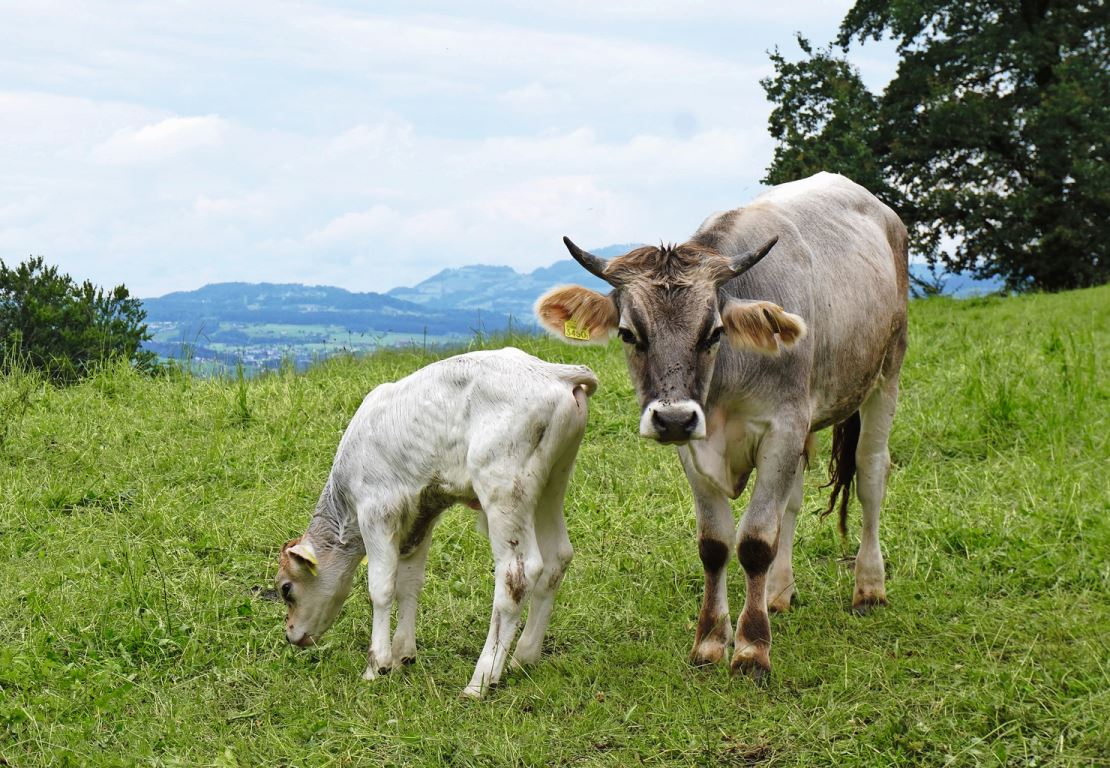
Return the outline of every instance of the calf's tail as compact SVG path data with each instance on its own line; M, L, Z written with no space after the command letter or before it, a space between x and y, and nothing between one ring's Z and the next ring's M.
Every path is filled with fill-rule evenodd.
M832 449L828 468L830 479L828 483L822 487L832 487L828 506L822 513L822 518L830 514L839 503L839 516L838 527L842 535L847 535L846 521L849 502L856 473L856 453L860 432L860 416L858 410L844 421L834 426L832 436Z
M593 371L588 366L572 365L565 365L560 366L559 377L575 388L580 387L584 390L587 396L592 396L598 387L599 382Z

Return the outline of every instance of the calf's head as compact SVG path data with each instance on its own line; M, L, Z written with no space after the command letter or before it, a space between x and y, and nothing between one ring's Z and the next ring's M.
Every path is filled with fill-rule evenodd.
M277 591L287 605L286 636L289 643L302 647L313 645L335 621L352 587L351 569L333 551L317 553L312 543L303 538L288 541L282 548L276 580Z
M624 343L629 371L641 405L640 435L660 442L680 444L706 437L706 422L703 409L723 336L735 347L773 355L797 342L806 332L804 320L767 301L744 301L720 296L720 286L752 267L774 247L777 237L756 249L731 259L691 242L680 246L642 247L606 262L563 238L572 256L587 270L614 287L607 296L579 286L559 286L538 299L535 310L543 326L558 337L571 342L605 342L614 331Z

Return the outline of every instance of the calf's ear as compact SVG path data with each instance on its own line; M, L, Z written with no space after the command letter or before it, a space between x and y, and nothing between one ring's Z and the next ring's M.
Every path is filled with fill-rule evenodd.
M791 348L806 334L807 328L804 320L799 316L787 312L772 302L729 300L722 309L721 316L729 340L734 348L754 351L770 355L778 355L781 348Z
M610 297L580 286L569 285L556 287L539 298L535 304L534 311L542 326L556 337L571 343L589 343L604 344L608 339L610 333L616 329L619 319L615 304Z
M287 549L287 553L308 570L311 574L315 576L317 572L318 560L314 549L310 543L306 542L300 542Z

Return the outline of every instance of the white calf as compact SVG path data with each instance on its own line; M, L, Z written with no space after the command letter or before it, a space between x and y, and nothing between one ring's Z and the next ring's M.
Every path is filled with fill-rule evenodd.
M342 438L330 474L306 534L283 546L276 584L288 606L286 638L296 646L312 645L333 624L350 590L359 561L367 557L369 594L373 605L373 627L365 678L371 679L416 658L415 625L417 598L423 583L431 531L445 507L461 502L480 512L480 525L487 531L495 561L495 583L490 631L465 694L476 697L498 682L523 609L531 597L528 619L515 650L514 662L524 664L537 660L557 588L573 553L563 519L564 494L587 420L587 398L597 388L597 379L588 367L550 364L512 348L461 355L434 363L395 383L380 385L365 398ZM397 602L397 628L390 640L390 612Z

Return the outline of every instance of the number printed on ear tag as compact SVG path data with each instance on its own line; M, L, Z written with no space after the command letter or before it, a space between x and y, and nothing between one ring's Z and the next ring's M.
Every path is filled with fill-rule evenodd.
M591 335L590 330L584 327L580 328L573 320L569 319L564 322L564 333L565 337L578 340L591 340Z

